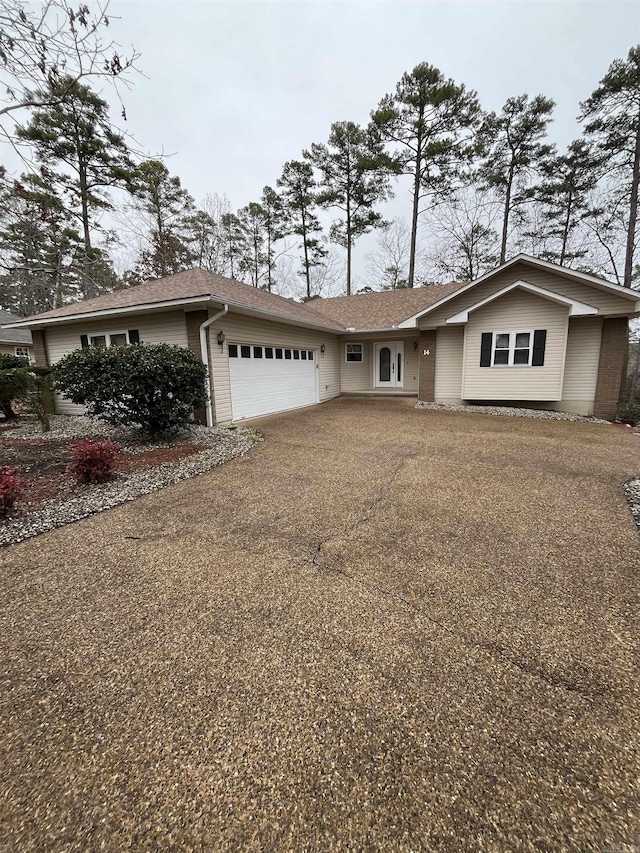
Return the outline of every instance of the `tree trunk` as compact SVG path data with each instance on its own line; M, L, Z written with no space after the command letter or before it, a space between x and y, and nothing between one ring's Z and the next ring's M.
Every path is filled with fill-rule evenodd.
M563 231L562 243L559 261L559 265L563 267L566 254L566 249L567 247L569 230L572 205L572 197L570 194L567 207L567 214L565 220Z
M625 253L624 286L630 288L633 272L633 264L635 244L635 233L637 221L638 205L638 192L640 181L640 119L637 124L632 177L629 211L629 220Z
M311 298L310 276L308 252L306 226L306 219L304 207L301 210L303 247L304 253L304 264L306 281L307 291L307 298Z
M509 221L511 205L511 200L513 181L513 164L511 164L509 170L509 175L506 188L505 205L503 219L503 225L500 258L500 265L504 264L506 260L506 256L508 233Z
M272 283L272 276L271 233L271 229L269 226L267 229L267 280L268 292L271 293Z
M350 202L347 197L346 216L346 226L347 248L347 265L346 269L347 289L347 296L351 296L352 257L351 256L352 249L351 238L351 225Z
M415 259L417 239L418 214L419 210L420 190L421 145L421 138L418 138L417 145L416 163L414 177L413 198L411 236L409 266L407 285L410 289L414 287L415 267Z
M88 191L87 182L86 165L82 159L79 160L79 180L81 200L81 212L83 232L84 253L82 283L83 299L92 298L95 294L90 275L91 255L92 248L89 222L88 203Z

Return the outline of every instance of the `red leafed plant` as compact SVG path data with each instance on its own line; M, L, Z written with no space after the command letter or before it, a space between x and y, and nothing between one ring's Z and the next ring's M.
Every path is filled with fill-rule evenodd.
M112 478L121 461L123 452L120 446L107 440L101 441L93 441L89 439L82 439L77 442L74 449L73 461L67 466L66 473L76 478L79 482L88 483L104 483Z
M0 466L0 515L4 516L7 512L22 495L24 488L24 482L14 469L8 466Z

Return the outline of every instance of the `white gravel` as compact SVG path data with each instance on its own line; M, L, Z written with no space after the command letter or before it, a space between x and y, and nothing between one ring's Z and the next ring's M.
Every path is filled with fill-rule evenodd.
M261 438L258 433L250 429L214 428L192 425L170 440L155 442L144 441L125 430L112 428L105 424L82 417L56 416L52 422L52 431L42 434L37 424L26 421L7 435L12 439L29 439L56 440L99 435L117 442L135 453L173 444L194 443L206 445L210 448L182 459L128 474L120 474L111 482L101 485L88 485L82 495L71 498L53 499L42 504L35 510L21 513L19 504L6 522L0 526L0 546L14 544L39 534L135 499L171 484L196 476L245 453Z
M625 483L624 490L625 495L630 507L631 512L633 516L640 533L640 477L637 477L630 480Z
M585 422L610 425L609 421L591 417L581 416L573 413L548 410L534 409L504 406L472 405L434 403L418 401L415 408L491 415L564 421Z

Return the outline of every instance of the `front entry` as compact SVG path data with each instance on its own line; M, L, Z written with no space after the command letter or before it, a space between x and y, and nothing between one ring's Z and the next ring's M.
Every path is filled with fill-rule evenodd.
M383 388L402 388L404 379L404 341L381 343L375 343L374 374L374 387Z

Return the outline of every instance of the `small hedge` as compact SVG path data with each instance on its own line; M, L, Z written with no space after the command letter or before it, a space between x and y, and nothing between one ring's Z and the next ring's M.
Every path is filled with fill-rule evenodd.
M174 431L191 421L194 409L201 407L206 401L205 381L206 369L202 361L188 349L166 344L137 344L132 346L103 348L89 347L71 352L55 365L54 373L57 390L74 403L85 406L88 416L99 418L111 424L137 428L144 433L153 435Z
M73 461L66 467L66 473L76 478L78 482L95 484L104 483L111 480L121 461L123 452L120 446L107 440L101 441L94 441L87 439L77 441L74 448Z
M620 407L617 412L617 420L623 423L626 423L632 426L637 426L640 422L640 403L628 402Z

